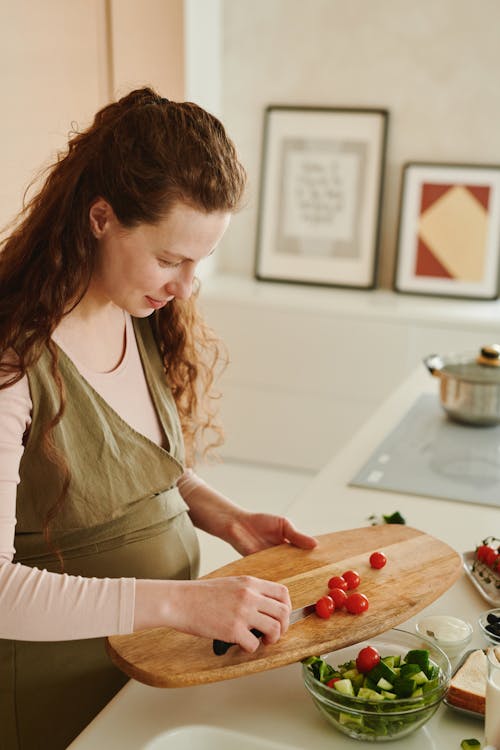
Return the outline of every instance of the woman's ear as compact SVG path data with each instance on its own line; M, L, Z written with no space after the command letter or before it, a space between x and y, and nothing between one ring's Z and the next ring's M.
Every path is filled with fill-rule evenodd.
M100 239L104 234L115 217L114 211L109 203L102 198L97 198L92 204L89 211L89 218L91 231L96 239Z

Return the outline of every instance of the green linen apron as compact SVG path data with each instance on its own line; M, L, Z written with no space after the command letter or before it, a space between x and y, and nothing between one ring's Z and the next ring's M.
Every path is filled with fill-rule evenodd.
M146 380L164 433L166 449L160 447L128 425L80 374L70 359L59 348L59 367L66 391L66 411L54 434L56 444L64 453L70 465L71 481L65 503L51 526L56 545L63 555L65 573L90 577L118 577L186 579L198 576L199 542L176 484L183 471L183 441L175 403L165 381L164 371L149 319L134 319L134 328ZM109 662L102 638L60 642L35 642L0 640L0 750L64 750L128 679ZM57 498L62 483L57 471L41 450L41 435L48 416L54 414L60 399L50 371L51 357L46 349L35 366L27 373L33 405L32 423L20 468L20 482L17 495L16 563L59 572L58 558L47 549L42 532L45 514Z

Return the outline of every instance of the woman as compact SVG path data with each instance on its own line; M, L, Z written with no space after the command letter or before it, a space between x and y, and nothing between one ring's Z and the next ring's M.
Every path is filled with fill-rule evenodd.
M242 510L197 478L190 467L209 435L218 429L214 416L212 386L219 355L219 345L196 311L194 288L196 266L214 251L242 197L245 177L233 146L219 121L192 103L172 103L147 88L134 91L98 112L90 129L75 135L21 215L0 254L0 446L0 711L2 748L65 748L122 685L126 678L108 662L103 645L104 636L167 625L187 633L234 642L250 653L259 646L251 627L264 632L264 643L275 643L287 629L290 605L287 587L251 577L197 581L198 547L193 525L222 538L243 555L286 541L304 548L314 548L316 540L297 531L286 519Z

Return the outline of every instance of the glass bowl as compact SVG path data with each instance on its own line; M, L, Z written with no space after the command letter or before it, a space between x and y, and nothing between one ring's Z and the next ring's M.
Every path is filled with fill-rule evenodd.
M430 682L422 697L415 697L372 700L346 695L316 679L309 664L304 663L302 672L305 686L318 710L336 729L352 738L365 741L380 741L395 740L410 734L430 719L446 694L451 677L451 666L448 657L442 650L429 640L413 633L398 629L394 629L366 641L331 653L323 657L333 668L355 659L361 649L366 646L374 646L382 657L395 656L404 657L411 649L424 649L428 651L431 662L439 668L437 677Z
M479 626L484 636L489 642L497 645L500 644L500 607L483 612L478 619ZM494 617L498 618L498 635L488 629L492 627L492 621Z

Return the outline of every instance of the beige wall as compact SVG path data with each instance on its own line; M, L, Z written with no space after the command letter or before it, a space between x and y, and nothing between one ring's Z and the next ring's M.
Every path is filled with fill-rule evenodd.
M500 163L500 2L493 0L305 0L223 0L222 115L238 146L249 173L250 186L248 208L235 218L221 252L221 268L252 276L257 218L257 200L263 109L270 104L386 107L390 110L386 181L381 244L380 284L388 287L391 282L396 236L401 169L406 160L429 160L447 162Z
M103 84L103 37L97 32L102 26L102 6L99 0L43 0L17 0L12 2L0 1L0 65L2 83L0 129L0 225L2 226L20 210L24 189L40 168L53 160L56 151L64 146L73 122L87 122L95 109L105 102L106 88Z
M112 87L116 96L142 84L151 84L165 96L173 100L182 100L184 96L184 25L183 0L109 0L110 6L112 65Z
M21 207L23 194L28 184L41 167L52 162L58 150L65 148L68 133L72 128L85 126L91 119L95 111L116 95L126 92L130 87L149 83L171 99L183 99L184 77L183 46L183 0L14 0L0 0L0 69L2 73L0 132L0 228L12 219Z

